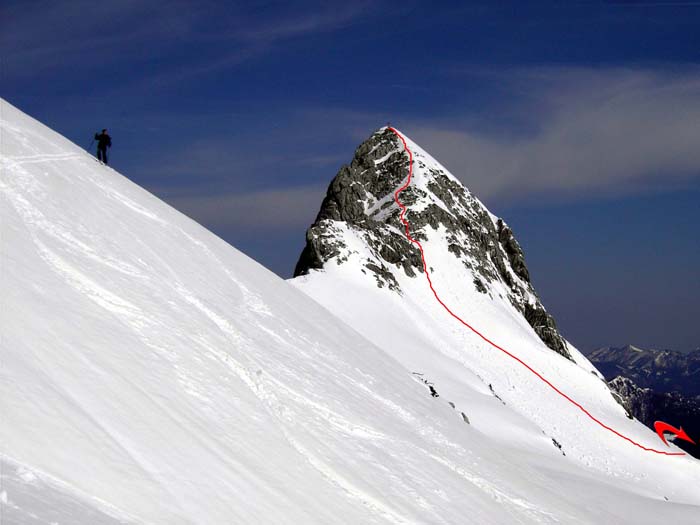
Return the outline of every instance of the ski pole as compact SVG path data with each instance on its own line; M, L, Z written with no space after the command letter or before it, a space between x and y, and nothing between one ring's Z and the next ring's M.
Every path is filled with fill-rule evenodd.
M89 151L91 150L93 145L95 141L94 137L88 148L88 152Z

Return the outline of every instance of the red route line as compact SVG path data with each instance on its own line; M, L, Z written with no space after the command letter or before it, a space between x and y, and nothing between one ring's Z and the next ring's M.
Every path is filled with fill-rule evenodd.
M410 186L413 172L413 156L403 136L393 127L388 127L401 141L405 150L409 157L409 172L405 184L394 192L394 199L401 210L400 219L404 225L407 239L418 247L420 252L424 271L431 290L439 304L454 318L491 346L499 350L525 367L557 393L575 406L593 421L605 429L645 451L668 456L680 456L687 455L683 452L671 452L658 450L644 446L607 425L595 417L580 404L561 391L548 380L521 359L492 341L457 315L443 302L434 288L428 269L423 248L420 242L411 236L409 222L405 219L406 207L399 199L399 194Z

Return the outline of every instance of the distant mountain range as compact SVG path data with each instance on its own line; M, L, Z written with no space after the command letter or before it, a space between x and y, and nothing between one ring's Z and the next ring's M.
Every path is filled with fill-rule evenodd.
M603 347L591 352L588 357L606 378L611 379L617 376L621 376L631 379L639 386L661 392L671 392L676 391L688 396L700 396L700 349L687 353L668 350L643 349L630 345L622 347Z
M687 353L666 350L644 349L630 345L622 347L603 347L592 352L587 356L609 382L609 386L620 395L623 406L637 419L652 428L655 421L662 420L677 426L682 426L691 437L697 441L700 436L700 349ZM700 458L700 447L678 440L676 444L694 456Z

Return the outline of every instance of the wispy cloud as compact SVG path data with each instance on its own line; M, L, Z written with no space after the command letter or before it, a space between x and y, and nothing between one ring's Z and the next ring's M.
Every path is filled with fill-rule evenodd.
M245 134L218 132L182 145L166 154L160 153L153 163L139 167L136 179L145 183L151 191L187 215L217 232L256 232L263 233L296 232L300 237L315 218L328 185L343 164L350 162L355 148L382 123L376 115L333 108L308 107L277 113L278 121L273 127L264 121L253 121L244 126Z
M116 3L97 3L84 0L58 0L49 2L7 4L0 7L0 50L6 63L6 74L12 77L35 77L57 69L78 66L81 71L104 68L127 58L132 65L139 62L152 68L149 81L170 82L235 66L266 54L284 41L338 30L356 21L368 12L369 3L361 2L292 8L281 5L274 9L263 4L243 6L233 3L163 1L145 2L126 0ZM140 60L134 61L135 51Z
M562 198L598 198L614 195L676 188L700 178L700 69L681 67L670 71L635 68L533 68L495 72L477 72L483 85L499 88L486 107L477 108L456 102L450 115L436 113L428 118L398 117L395 123L460 178L475 194L490 204L538 200L543 203ZM155 184L172 185L163 193L169 201L210 224L226 222L244 223L251 216L250 228L264 227L268 209L283 207L301 229L308 225L319 207L324 188L344 162L350 162L354 148L376 128L385 124L388 114L328 108L307 108L301 113L281 112L281 128L254 123L245 136L212 136L193 142L144 169ZM303 190L275 191L271 188L301 186ZM190 180L197 186L179 186ZM225 211L236 208L244 213Z
M273 231L277 233L281 232L302 231L313 222L327 186L315 185L293 188L243 193L232 193L216 195L194 196L164 196L164 200L177 209L209 228L218 231L229 231L233 230L254 232L260 234Z
M366 13L370 4L366 1L355 2L327 7L317 7L299 15L288 18L265 20L250 27L241 27L230 36L234 38L257 42L269 43L296 37L336 30L353 22Z
M496 74L492 80L505 90L502 110L495 106L491 119L483 114L475 119L467 106L461 115L442 125L424 121L410 123L406 131L479 195L488 199L519 199L536 195L577 195L598 196L613 192L634 192L682 184L700 177L700 68L677 70L551 68L536 68ZM525 124L516 129L508 125L498 126L492 121L511 122L514 118Z
M157 5L134 1L96 4L85 0L68 1L58 0L31 3L21 2L5 4L0 10L0 44L4 58L9 64L11 74L40 74L42 68L54 69L79 62L87 64L112 62L136 49L141 49L143 57L162 50L166 36L186 34L192 27L187 18L177 16L178 9L158 9Z
M160 84L178 81L234 67L265 55L287 41L335 31L347 26L363 16L367 12L368 2L359 2L337 6L330 4L316 8L310 13L283 13L272 16L252 16L244 12L237 11L234 17L223 13L223 24L215 28L198 29L187 37L204 47L214 45L219 52L207 53L176 67L162 70L148 80L151 83L156 82Z

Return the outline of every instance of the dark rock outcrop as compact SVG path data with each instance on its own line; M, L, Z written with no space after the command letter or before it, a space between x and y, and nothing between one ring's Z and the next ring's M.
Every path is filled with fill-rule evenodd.
M660 420L682 427L693 438L700 438L700 350L684 353L665 350L642 349L631 345L621 347L604 347L591 352L588 356L591 361L609 381L609 385L618 402L634 417L652 429L655 421ZM700 447L680 440L675 443L695 457L700 457Z
M677 392L660 392L638 386L629 378L618 376L608 383L612 391L619 396L622 405L631 415L650 428L654 429L654 422L658 420L665 421L676 426L681 426L693 438L700 437L700 396L693 397ZM684 441L678 440L674 443L695 457L700 458L700 447Z
M330 185L314 224L307 230L306 243L295 269L294 277L322 268L332 260L342 265L354 251L342 241L347 229L361 238L369 251L362 263L362 271L373 275L378 286L402 293L394 272L403 272L411 278L423 272L420 253L416 246L406 240L404 227L399 218L400 211L392 196L408 175L409 162L400 142L390 130L381 129L358 147L350 164L342 167ZM485 294L497 293L492 285L497 282L503 283L508 291L507 300L520 312L547 346L567 358L571 358L565 341L558 331L554 319L545 310L532 286L522 249L508 226L500 219L496 219L462 184L445 172L416 158L416 164L426 175L424 183L418 187L413 184L401 193L401 200L408 208L406 216L411 225L411 235L418 240L425 240L428 229L444 228L448 249L472 276L471 280L478 291Z

